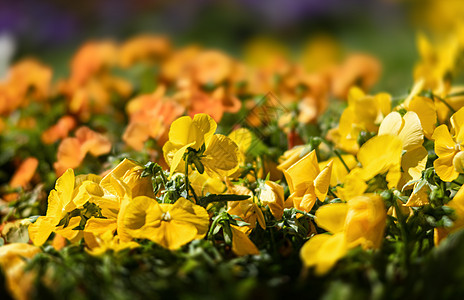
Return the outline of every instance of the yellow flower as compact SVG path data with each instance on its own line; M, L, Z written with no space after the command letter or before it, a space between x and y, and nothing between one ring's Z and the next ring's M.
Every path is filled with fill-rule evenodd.
M447 80L446 78L448 75L453 73L456 68L459 52L459 41L455 36L441 41L435 45L431 43L424 34L419 34L417 40L418 48L422 61L414 67L414 76L415 80L423 79L425 80L424 87L431 89L437 89Z
M29 294L32 286L35 275L31 272L24 273L24 269L27 261L24 259L30 259L40 252L40 249L31 245L23 243L14 243L6 245L0 247L0 265L3 273L6 279L6 286L15 299L23 300L31 298Z
M318 198L320 201L324 201L327 194L331 178L332 167L332 163L329 163L322 171L320 170L315 151L314 150L308 154L285 170L284 173L286 179L291 193L288 200L293 202L293 206L298 209L307 212L311 210Z
M217 126L216 122L209 116L205 114L196 114L193 119L187 116L181 117L172 123L169 133L169 141L164 145L163 150L165 158L170 166L172 175L180 167L179 171L185 171L180 164L188 148L198 151L204 144L205 150L200 160L207 174L212 177L222 177L230 175L237 170L239 162L239 149L233 140L223 135L218 134L214 134Z
M209 226L209 216L206 210L202 207L194 204L184 198L180 198L173 204L159 204L156 200L143 196L132 199L128 204L122 217L123 225L129 234L134 238L148 239L170 250L174 250L195 239L200 239L205 236Z
M348 202L348 210L345 222L345 234L347 238L347 242L350 248L359 245L364 249L377 249L380 247L383 237L386 221L386 213L384 203L380 196L372 194L367 194L350 199Z
M66 212L65 208L72 202L75 183L74 173L72 169L68 169L56 182L55 189L50 192L48 199L48 204L46 216L40 216L35 223L31 224L28 229L30 238L36 246L40 246L45 242L64 216Z
M333 129L329 131L328 138L336 143L337 147L351 154L356 154L359 148L357 141L360 131L377 132L378 126L386 115L391 111L391 95L384 93L380 93L374 96L366 95L358 88L352 87L348 95L348 106L341 115L338 128Z
M88 201L94 203L99 207L104 218L98 218L92 217L87 222L84 231L84 239L90 240L89 235L95 235L91 238L95 239L107 232L113 232L117 229L119 239L121 243L129 242L132 238L126 231L122 223L121 217L124 213L126 207L133 197L141 196L154 197L153 189L150 177L140 177L144 168L131 160L125 159L119 164L101 180L99 187L103 190L103 194L94 192Z
M365 181L372 179L375 175L387 173L386 178L389 188L395 187L399 182L401 175L401 166L402 142L398 137L391 135L381 135L372 138L365 143L360 149L357 155L358 160L362 166L359 173L360 177Z
M208 193L215 194L222 194L226 189L226 185L219 179L210 177L206 174L201 174L194 170L189 176L190 183L194 190L197 196L204 196Z
M333 267L338 260L345 256L348 250L360 245L365 249L379 248L382 240L386 221L386 214L384 204L382 200L378 195L368 194L353 198L347 203L338 203L322 206L316 212L316 224L334 235L322 234L314 236L307 242L303 246L301 250L300 255L305 267L315 267L315 271L317 275L323 275Z
M144 167L129 159L125 159L120 163L109 173L102 179L100 185L105 188L112 194L117 194L111 186L111 178L114 177L120 180L126 184L130 188L132 197L143 196L154 197L152 182L150 177L141 177Z
M401 159L401 166L405 173L403 173L398 187L402 188L405 184L411 180L418 180L421 176L422 171L425 169L428 155L427 150L422 145L424 136L423 131L419 117L415 112L409 111L402 117L398 112L393 112L386 116L379 128L379 136L388 134L397 136L402 142L404 153Z
M261 185L260 195L260 199L263 204L268 206L273 216L278 220L282 218L285 205L284 190L282 186L272 181L266 181L265 184Z
M464 173L464 152L461 147L464 146L464 130L461 130L461 127L464 122L464 108L462 108L451 117L450 122L452 127L453 137L450 133L446 125L441 125L436 128L432 137L435 141L435 152L438 157L434 162L435 171L441 180L448 182L455 180L459 175L459 173Z
M261 209L255 202L253 197L253 193L247 188L243 186L234 185L227 181L228 193L239 195L247 195L251 196L250 198L245 200L239 201L228 201L228 207L227 212L232 215L238 216L240 218L251 225L240 227L242 230L249 231L248 229L252 229L256 227L257 221L261 228L266 229L266 225L265 220L263 213Z

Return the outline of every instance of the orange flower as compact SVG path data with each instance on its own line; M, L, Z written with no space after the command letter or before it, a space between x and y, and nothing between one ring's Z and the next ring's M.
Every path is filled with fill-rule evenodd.
M191 67L191 63L193 59L197 56L200 50L197 46L191 46L179 50L170 55L166 61L164 61L161 67L161 77L165 80L170 82L174 82L180 79L185 79Z
M24 188L30 181L35 173L36 170L38 166L38 161L36 158L32 157L27 157L21 164L14 174L10 181L10 186L14 188L18 187L22 187Z
M83 45L74 56L71 63L71 80L77 83L77 85L81 85L86 82L86 81L104 68L114 64L116 62L117 52L116 45L110 41L103 41L99 42L91 41Z
M361 87L365 92L376 83L381 73L381 63L375 58L365 54L351 54L342 65L334 70L332 74L332 94L341 99L346 99L350 88L355 85Z
M38 166L38 160L33 157L29 157L24 160L16 170L9 183L10 188L26 188L28 184L32 179L35 173ZM3 196L3 199L8 202L16 200L18 197L18 193L11 193Z
M111 149L111 143L106 137L86 127L81 127L76 130L75 137L69 137L64 139L60 144L58 148L57 158L57 162L55 162L54 166L57 176L59 176L65 172L69 168L74 168L78 167L85 157L88 152L94 156L98 156L109 153Z
M150 137L157 140L160 145L164 144L167 138L167 130L173 121L183 113L184 108L173 101L163 98L164 90L159 88L155 93L141 96L135 98L128 103L126 109L130 117L129 124L123 135L123 140L134 149L139 151L143 149L144 144Z
M0 83L0 114L8 114L20 107L28 104L29 96L36 100L44 100L49 94L49 92L52 75L51 69L32 59L26 59L19 62L10 68L6 81Z
M52 70L48 67L33 59L26 59L17 63L10 69L9 74L9 82L14 85L21 88L24 95L25 96L28 91L32 91L33 97L37 99L45 99L49 95L50 89L50 85L52 77Z
M171 50L170 40L163 36L145 35L141 35L127 41L122 45L120 50L119 57L120 65L125 68L129 67L134 64L140 61L147 62L157 61L160 58L164 58Z
M189 111L189 115L193 118L197 114L201 113L205 113L209 115L217 122L221 120L224 113L224 108L221 101L215 97L201 91L197 91L190 97L191 105Z
M174 97L178 103L180 103L189 108L189 115L193 118L194 115L200 113L205 113L209 115L217 122L219 122L225 112L236 113L240 110L242 103L233 93L232 89L221 86L218 87L211 92L207 92L191 81L185 80L180 88Z
M203 52L198 55L192 63L192 76L193 80L201 85L211 84L216 85L223 82L229 78L232 72L234 67L233 60L222 52L213 50L209 50Z
M76 126L76 122L73 117L67 115L60 118L57 123L42 133L41 138L41 139L44 144L51 144L57 141L57 140L62 139L68 136L69 132L75 128Z
M69 79L62 81L58 84L58 91L68 98L69 111L80 116L81 120L88 120L92 112L102 113L106 112L113 92L124 97L128 96L132 90L132 86L128 81L114 76L109 73L109 68L113 66L117 63L117 49L115 44L110 41L103 41L99 42L89 42L82 46L72 59L71 66L71 75Z

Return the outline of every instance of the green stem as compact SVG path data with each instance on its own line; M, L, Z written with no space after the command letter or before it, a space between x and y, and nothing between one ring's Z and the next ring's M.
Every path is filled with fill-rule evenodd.
M330 188L329 186L328 193L334 197L334 198L338 198L336 194L330 189Z
M168 180L165 175L164 172L160 166L159 170L159 174L160 172L163 182L164 186L166 186L166 185L168 181Z
M309 213L296 209L294 210L298 213L300 213L314 219L315 217L316 216Z
M398 205L397 198L393 199L393 200L397 216L404 245L404 251L403 256L404 254L404 260L405 268L408 268L409 264L409 240L408 231L407 233L405 218L402 213Z
M440 101L447 106L448 110L449 108L451 112L452 111L453 114L456 113L456 110L450 105L442 98L436 95L432 95L435 97Z
M189 160L189 156L187 156L185 162L185 184L186 196L187 200L189 196L189 188L190 184L189 183L188 172Z
M195 203L198 204L199 200L192 186L190 185L189 184L189 188L192 193L193 196L195 200Z
M335 149L334 152L335 154L340 160L347 171L349 174L351 170L350 169L346 163L343 159L341 155L338 150L339 149Z

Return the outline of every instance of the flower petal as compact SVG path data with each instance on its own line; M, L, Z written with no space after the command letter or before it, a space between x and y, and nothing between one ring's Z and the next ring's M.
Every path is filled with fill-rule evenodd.
M343 232L345 223L345 219L348 211L348 204L344 203L335 203L333 204L325 205L319 208L316 212L316 221L317 225L332 233L336 233Z

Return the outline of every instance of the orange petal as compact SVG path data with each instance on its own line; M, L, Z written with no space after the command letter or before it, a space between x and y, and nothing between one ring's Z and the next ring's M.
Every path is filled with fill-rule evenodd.
M29 157L23 161L14 174L11 180L10 181L10 186L14 188L19 187L23 187L23 189L32 178L38 166L38 161L37 159L33 157Z

